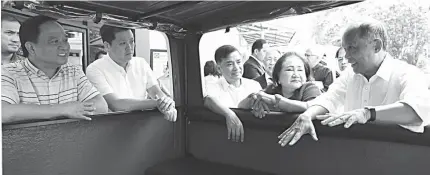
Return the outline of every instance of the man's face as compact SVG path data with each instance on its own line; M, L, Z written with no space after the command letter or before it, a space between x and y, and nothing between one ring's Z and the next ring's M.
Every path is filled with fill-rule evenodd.
M117 62L124 63L126 63L132 59L134 52L135 45L133 33L129 30L126 30L115 33L115 38L110 45L108 42L108 52L110 57Z
M349 65L347 59L345 57L346 54L345 49L341 48L338 53L338 57L337 58L340 71L344 71Z
M41 62L47 65L60 66L67 63L70 50L70 45L66 34L62 26L58 23L54 21L49 21L40 25L40 33L38 39L36 43L32 43L34 50L34 54L36 61Z
M243 66L242 57L238 51L235 51L228 55L228 57L223 59L221 63L219 64L218 65L220 69L222 76L229 82L238 80L242 77L243 71Z
M267 50L266 56L263 62L266 68L266 71L272 75L272 73L274 66L276 62L280 57L281 56L279 52L275 50L269 50L268 52Z
M263 46L261 50L256 49L255 52L256 52L256 56L258 60L263 61L266 56L266 53L269 47L268 44L263 44Z
M351 65L352 68L355 73L359 73L364 75L365 73L370 72L372 68L376 66L376 63L374 58L375 56L375 49L373 46L372 42L365 38L365 39L361 38L357 35L358 31L356 30L352 30L344 34L342 43L342 47L345 48L346 53L345 57Z
M315 52L311 49L307 49L305 53L305 57L308 59L309 63L312 68L316 66L319 62L320 61L320 57L314 53Z
M15 21L7 21L5 20L1 22L1 46L2 52L14 53L17 52L20 46L19 34L19 30L20 26L19 22Z

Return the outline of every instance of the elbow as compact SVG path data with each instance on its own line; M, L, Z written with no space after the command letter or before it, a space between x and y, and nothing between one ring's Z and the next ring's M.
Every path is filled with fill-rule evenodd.
M108 111L108 106L105 100L103 99L104 100L100 100L99 104L96 110L96 111L98 114L107 113Z
M12 112L13 112L8 106L10 105L8 104L2 103L2 111L1 113L2 123L8 123L13 122L13 116ZM7 109L9 110L6 110Z

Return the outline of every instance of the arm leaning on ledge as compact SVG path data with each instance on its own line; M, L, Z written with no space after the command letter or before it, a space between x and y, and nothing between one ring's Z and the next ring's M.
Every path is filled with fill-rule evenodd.
M242 123L236 113L229 108L225 106L217 99L209 95L204 98L204 106L208 108L213 112L218 114L221 115L226 118L226 122L228 131L228 139L232 139L233 141L237 142L241 141L242 143L244 140L244 131Z

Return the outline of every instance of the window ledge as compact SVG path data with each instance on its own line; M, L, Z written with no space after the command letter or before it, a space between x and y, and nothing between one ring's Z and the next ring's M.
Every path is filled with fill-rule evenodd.
M430 146L430 133L429 131L422 133L415 133L403 128L398 125L377 123L371 123L363 125L357 124L348 129L344 128L343 125L331 127L321 125L319 121L314 121L314 125L319 138L322 137L336 137L344 139L356 139L403 143L406 144L426 146ZM238 116L241 120L245 128L252 128L265 130L269 130L281 133L291 125L299 115L298 113L271 112L262 119L255 117L249 110L237 109L232 109ZM198 122L207 122L220 124L225 128L225 119L223 116L213 113L209 109L202 107L195 107L187 109L187 116L189 123ZM430 130L430 126L428 126L424 129Z

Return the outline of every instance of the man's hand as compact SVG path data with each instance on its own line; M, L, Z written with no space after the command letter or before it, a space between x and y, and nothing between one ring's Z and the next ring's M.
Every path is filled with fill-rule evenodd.
M90 117L85 117L88 115L94 115L94 111L96 110L95 105L94 103L90 102L83 102L85 103L79 102L67 102L69 103L60 104L60 109L63 113L64 111L63 115L69 118L76 119L92 120L91 119Z
M226 121L228 132L228 139L232 139L233 141L237 142L241 141L242 143L244 140L244 131L242 123L238 117L236 115L232 116L226 116Z
M281 146L285 146L288 142L290 146L294 145L304 134L308 134L309 133L316 142L318 140L317 136L311 117L306 116L302 114L296 120L291 127L286 130L279 136L277 137L280 139L279 144L281 144Z
M176 121L177 117L177 110L174 108L173 108L165 113L162 114L164 114L164 118L169 121L174 122Z
M322 120L324 120L320 123L323 125L328 125L331 127L339 125L345 122L344 127L347 128L356 123L365 124L370 118L370 112L369 112L365 109L357 109L338 115L340 114L331 114L321 115L317 116L317 119Z
M172 108L175 108L175 103L171 98L167 96L164 96L160 98L157 98L157 108L161 111L159 112L166 113Z

